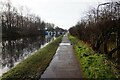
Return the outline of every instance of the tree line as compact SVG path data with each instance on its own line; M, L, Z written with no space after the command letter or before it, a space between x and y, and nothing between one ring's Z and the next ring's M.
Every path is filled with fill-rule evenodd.
M97 8L94 8L89 11L85 17L74 26L69 29L70 34L74 36L75 36L81 40L82 40L87 43L90 44L91 47L96 51L100 53L102 53L107 54L110 59L115 59L116 62L120 61L120 2L109 2L107 3L99 4Z
M40 17L35 15L36 14L29 13L29 12L28 10L26 16L23 9L23 7L20 7L19 11L16 7L14 7L10 1L6 1L8 2L1 2L0 5L1 5L0 8L0 25L2 28L2 35L3 39L6 38L10 38L23 37L27 37L25 36L29 37L43 35L45 35L45 29L46 25L50 24L49 25L48 28L52 30L54 29L54 24L43 22L45 21L42 21Z

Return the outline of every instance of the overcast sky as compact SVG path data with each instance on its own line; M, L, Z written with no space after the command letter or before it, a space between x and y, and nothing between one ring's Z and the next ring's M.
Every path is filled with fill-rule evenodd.
M70 27L74 25L83 17L84 17L84 16L88 10L94 7L98 7L96 6L100 3L106 2L109 0L11 0L11 1L13 5L18 7L19 6L29 7L27 8L31 9L30 12L40 16L42 20L44 20L46 22L54 23L55 25L65 29L69 29ZM0 0L0 1L4 1L2 0Z

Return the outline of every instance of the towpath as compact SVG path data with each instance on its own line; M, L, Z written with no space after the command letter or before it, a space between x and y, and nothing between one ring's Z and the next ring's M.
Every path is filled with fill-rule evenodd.
M62 41L59 46L56 52L56 53L53 58L50 64L41 77L42 78L82 78L80 67L75 55L73 49L73 47L70 42L68 38L67 34L65 34L62 40Z

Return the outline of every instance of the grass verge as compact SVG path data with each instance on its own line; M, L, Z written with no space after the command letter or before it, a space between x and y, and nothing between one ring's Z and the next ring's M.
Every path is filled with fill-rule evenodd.
M46 46L44 48L40 49L35 53L31 56L26 59L17 65L17 66L6 73L4 74L3 75L1 80L31 80L31 79L35 80L39 80L38 77L39 79L46 68L48 66L54 55L55 54L60 42L61 42L62 38L62 36L61 36L55 40L54 41L50 43Z
M115 75L115 72L113 70L112 65L109 64L107 58L105 54L100 54L93 51L92 48L88 47L90 46L88 45L74 37L70 35L69 34L69 38L72 43L74 47L75 52L80 62L80 64L82 67L83 72L85 76L85 78L87 78L91 79L95 78L99 79L99 78L104 80L105 78L105 80L108 79L112 80L119 77L117 76L119 75Z

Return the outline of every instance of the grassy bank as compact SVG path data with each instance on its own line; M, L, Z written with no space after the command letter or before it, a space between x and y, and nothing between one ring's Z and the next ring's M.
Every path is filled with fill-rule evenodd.
M61 42L62 38L62 36L61 36L55 40L47 45L47 46L41 49L40 49L35 53L34 54L23 61L14 68L7 72L8 73L3 74L2 79L3 80L31 80L32 77L33 79L34 80L39 80L37 79L41 77L41 75L49 64L55 53L58 47L60 42Z
M80 66L81 65L85 76L84 77L92 79L90 78L98 78L107 79L105 78L109 79L118 78L118 75L115 74L115 70L114 70L112 65L110 64L109 63L107 59L106 55L97 53L92 50L89 46L90 45L88 45L74 37L70 35L69 34L69 38L73 45L74 45L74 49L77 56L80 62Z

